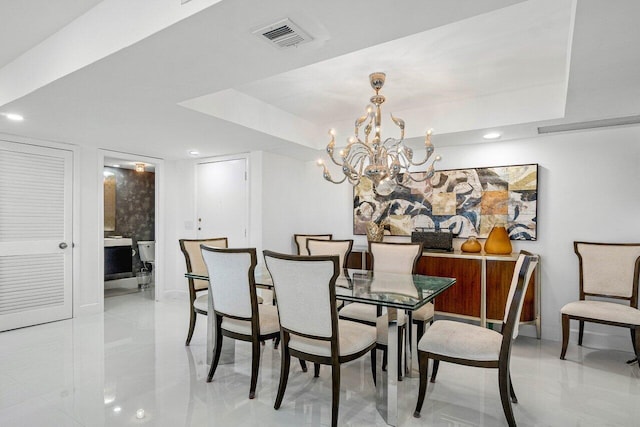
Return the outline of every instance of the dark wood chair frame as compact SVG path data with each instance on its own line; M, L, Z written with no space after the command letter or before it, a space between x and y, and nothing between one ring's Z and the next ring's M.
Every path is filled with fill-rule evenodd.
M207 382L211 382L219 362L222 346L223 336L238 340L251 342L252 348L252 366L249 399L253 399L255 396L260 360L260 351L261 341L274 338L279 335L279 331L268 334L262 334L260 331L257 294L254 273L257 263L256 248L238 249L227 249L208 247L201 244L201 250L206 251L226 253L249 253L251 257L251 262L248 272L249 289L252 315L248 318L235 316L224 313L215 309L215 301L214 308L216 336L213 359L207 378ZM224 317L251 322L251 335L241 334L223 329L221 326Z
M287 255L265 250L263 252L265 257L269 257L287 260L324 261L334 261L334 271L329 283L332 334L329 338L298 333L281 326L282 353L281 358L281 371L278 391L274 406L276 410L281 406L287 384L290 367L291 356L314 363L317 377L320 365L329 365L332 369L332 427L337 427L340 393L340 365L359 358L370 351L372 360L372 371L375 384L375 343L359 352L346 356L339 356L338 320L335 290L335 283L339 273L339 256L307 256ZM329 357L306 353L289 348L290 334L312 339L330 342L331 350L331 356ZM273 292L277 292L276 287Z
M418 350L419 369L420 375L418 398L414 416L419 419L427 388L428 363L430 358L434 360L431 381L435 383L437 373L440 361L448 362L468 366L498 369L499 389L503 410L509 426L514 427L516 423L511 403L518 403L511 379L510 370L510 358L515 324L518 320L519 305L524 296L526 284L526 274L532 259L537 256L525 251L519 253L526 255L519 272L516 288L508 314L506 322L503 321L501 332L503 336L498 361L481 361L450 357Z
M333 239L333 234L325 233L327 234L294 234L293 239L294 237L294 242L296 246L298 255L301 255L301 250L304 248L301 248L299 243L298 241L298 237L305 237L310 239L324 237L328 236L330 241L331 240ZM305 250L306 248L306 241L305 243Z
M198 293L207 291L206 289L196 290L194 280L193 278L188 278L190 313L190 320L187 338L185 344L188 347L192 338L196 323L197 318L197 314L207 315L207 311L197 309L194 305ZM228 240L225 236L220 238L192 239L180 239L179 242L181 250L185 258L187 272L192 272L193 270L190 256L185 246L185 242L201 242L217 240L225 242L225 247L228 247Z
M585 322L596 323L626 328L630 329L632 343L636 358L628 361L629 364L640 360L640 326L631 324L621 323L571 315L566 314L562 314L562 332L563 338L560 359L564 361L568 345L570 333L570 319L579 320L579 326L578 345L582 347ZM640 256L635 262L631 297L624 297L593 293L585 293L583 285L583 260L578 247L580 244L591 245L616 246L640 246L640 244L626 243L608 243L586 242L574 241L574 251L578 257L579 261L579 299L584 301L587 297L596 296L629 301L630 306L638 309L638 287L640 271Z

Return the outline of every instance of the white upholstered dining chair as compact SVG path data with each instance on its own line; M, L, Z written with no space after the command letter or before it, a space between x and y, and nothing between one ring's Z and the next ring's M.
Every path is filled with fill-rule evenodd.
M640 243L608 243L574 242L574 250L579 260L579 301L570 302L561 308L563 341L560 359L565 359L570 333L570 320L579 320L578 345L582 346L585 322L589 322L622 327L630 329L632 342L636 358L640 357L640 311L638 307L638 287L640 267Z
M510 427L517 425L510 402L518 403L512 384L510 372L510 358L512 341L517 337L519 321L525 294L533 272L538 262L538 257L522 250L516 263L506 304L501 331L499 332L479 326L456 321L438 320L429 327L418 343L418 355L420 375L420 382L417 402L414 417L419 418L427 388L427 380L429 359L434 359L431 382L435 382L440 361L478 367L498 369L499 389L504 414Z
M306 246L307 254L312 255L339 255L339 268L342 269L347 267L347 262L353 246L353 239L343 240L324 240L308 238L306 241Z
M373 273L380 272L409 274L414 272L418 260L422 253L422 243L402 243L370 242L369 249L372 259L372 267ZM349 303L339 313L341 318L364 323L370 325L377 325L381 328L387 328L386 315L382 315L379 307L372 305L360 303ZM414 315L419 312L433 318L433 303L429 303L412 313ZM378 346L384 350L387 346L386 337L386 329L382 329L379 335ZM398 326L404 328L405 323L403 315L398 322ZM386 367L387 356L385 351L383 358L383 367ZM403 331L397 337L402 340ZM403 374L399 372L399 378ZM399 369L402 364L398 363ZM403 345L399 345L400 350Z
M252 347L252 365L249 398L253 399L255 395L260 359L260 342L278 336L280 331L277 310L276 306L258 303L254 275L257 261L255 248L239 249L222 249L201 245L202 255L208 271L209 279L209 288L212 295L215 320L215 334L216 340L213 359L207 379L207 383L211 381L215 373L221 353L222 343L224 337L250 342Z
M228 248L228 239L225 237L217 238L195 239L180 239L179 244L182 252L185 258L187 273L192 273L205 276L207 275L207 271L200 248L201 244L213 247ZM190 320L187 338L185 343L188 347L192 338L195 327L198 313L207 316L208 308L208 294L207 296L208 282L205 280L201 280L188 278Z
M339 256L299 256L280 254L269 251L264 251L265 262L273 280L274 290L277 298L282 340L281 369L279 386L274 408L279 409L282 403L288 380L291 356L318 364L331 365L332 373L332 427L337 426L340 392L340 364L354 360L370 352L374 356L376 341L376 328L364 324L338 319L336 304L335 281L339 274Z
M309 255L306 244L307 239L324 240L332 240L333 236L332 234L294 234L294 241L296 245L298 255Z

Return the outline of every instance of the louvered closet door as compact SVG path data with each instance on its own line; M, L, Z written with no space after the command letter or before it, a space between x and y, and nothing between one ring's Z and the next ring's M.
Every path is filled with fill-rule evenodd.
M72 201L71 197L72 181L72 155L70 151L46 148L0 141L0 331L69 318L72 316Z

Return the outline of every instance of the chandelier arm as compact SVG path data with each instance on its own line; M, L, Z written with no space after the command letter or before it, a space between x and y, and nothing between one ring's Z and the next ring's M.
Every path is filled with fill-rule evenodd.
M382 145L384 147L389 151L394 151L392 152L400 153L402 150L399 148L403 142L402 138L399 140L391 137L386 139Z
M329 157L332 162L333 163L338 166L342 166L342 163L340 163L335 159L334 154L333 152L329 152Z
M432 178L435 173L433 167L430 167L427 171L423 171L427 173L425 173L425 177L421 179L417 179L413 178L411 173L407 171L404 175L408 177L411 181L416 182L422 182L427 181L427 180Z
M365 143L369 144L369 138L373 125L375 118L374 114L370 112L369 116L369 120L367 124L364 129L365 135Z
M319 164L323 167L323 177L328 181L335 184L340 184L344 182L347 177L346 173L345 175L342 179L337 181L333 179L328 169L324 163Z
M347 155L343 158L350 163L351 163L356 156L373 156L374 152L368 144L364 143L358 139L356 142L354 142L347 147Z
M404 138L405 130L405 124L404 120L400 118L394 117L392 113L390 115L393 122L395 124L399 127L401 132L400 140L401 142Z
M429 129L426 134L425 138L424 145L426 152L426 154L424 160L420 162L414 162L412 158L408 159L412 166L420 166L426 163L434 152L434 148L432 142L431 144L431 139L432 129Z
M329 176L328 179L325 175L325 179L330 182L334 184L340 184L344 182L347 178L346 174L342 179L338 181L334 180Z

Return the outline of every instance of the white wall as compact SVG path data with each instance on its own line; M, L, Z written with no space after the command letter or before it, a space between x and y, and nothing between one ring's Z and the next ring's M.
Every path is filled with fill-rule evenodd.
M263 248L285 253L295 253L292 237L294 233L310 233L316 231L312 221L307 215L309 211L314 211L306 206L307 198L304 175L305 163L283 156L265 152L263 156L262 194Z
M74 269L77 273L74 277L74 316L103 311L103 278L100 274L96 274L103 262L104 253L102 232L103 202L100 198L102 192L101 188L103 184L101 158L96 148L78 147L78 156L74 158L75 169L78 173L74 180L74 196L78 196L74 202L77 206L77 216L75 220L77 224L78 234L74 236Z
M438 169L448 169L532 163L539 163L538 212L538 240L534 242L514 242L514 250L524 249L540 254L542 262L542 334L544 339L559 340L561 336L560 316L559 311L564 304L578 298L578 262L573 250L573 240L621 242L640 242L640 227L636 222L640 215L640 197L637 190L640 179L640 126L560 134L520 140L451 147L435 148L444 159L438 165ZM342 189L323 181L320 172L312 161L306 164L308 201L301 205L311 209L304 214L313 219L314 228L321 231L332 230L340 236L352 228L350 188L346 183ZM627 330L587 325L585 332L585 343L592 338L600 345L624 348L631 351L630 336ZM533 328L522 328L524 334L534 336Z

